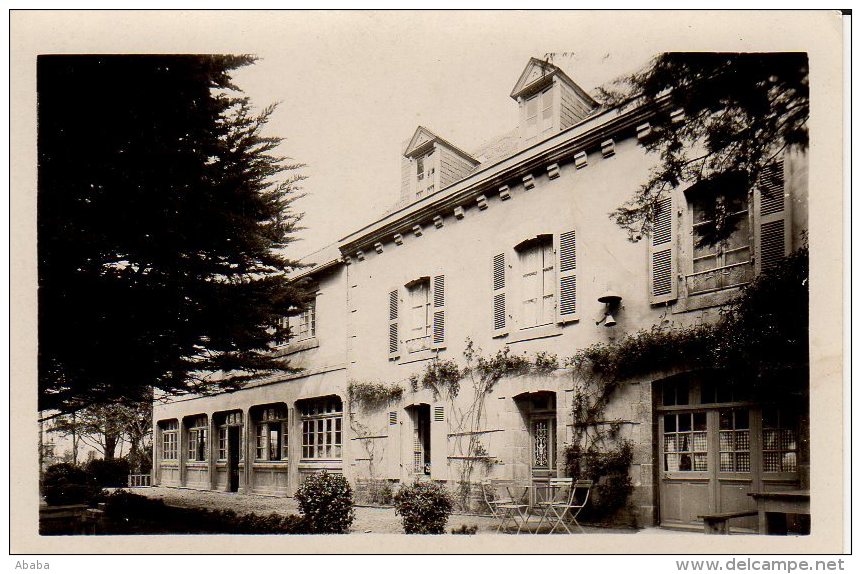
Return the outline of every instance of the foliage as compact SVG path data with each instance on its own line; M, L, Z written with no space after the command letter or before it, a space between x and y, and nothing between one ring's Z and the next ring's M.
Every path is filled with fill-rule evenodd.
M592 480L594 484L590 496L590 501L582 511L583 520L597 521L611 517L620 509L626 506L629 497L633 490L633 486L629 472L633 459L633 443L628 440L619 440L608 447L607 443L600 445L592 443L584 449L576 442L566 447L565 452L566 474L573 477Z
M275 108L269 106L258 113L231 82L231 72L254 61L250 56L190 55L87 56L39 56L37 61L38 163L39 409L69 412L94 403L107 404L119 398L143 400L152 386L168 393L201 392L236 388L254 375L290 370L286 359L271 355L268 344L277 336L270 327L283 315L299 312L307 297L303 285L289 283L285 274L299 265L283 256L300 217L291 211L301 166L275 155L280 139L262 133Z
M54 506L77 504L88 504L102 491L93 476L81 467L66 463L60 463L49 466L46 470L43 480L43 493L47 504Z
M478 525L466 525L464 524L459 527L451 529L451 534L462 535L474 535L478 530Z
M283 515L272 513L268 515L249 514L238 514L231 510L176 507L166 505L164 501L150 498L123 490L118 490L102 497L106 519L100 526L99 534L304 534L308 532L304 519L293 514Z
M412 388L414 392L420 388L429 389L437 400L448 402L448 417L454 442L454 449L459 458L457 498L458 507L469 510L473 471L478 463L486 473L490 472L496 460L487 450L481 439L484 430L486 400L503 377L523 375L530 373L547 374L558 368L558 359L555 355L544 352L539 353L532 359L525 355L514 355L507 346L490 356L485 356L480 348L476 347L471 339L467 339L463 354L466 364L461 368L455 360L435 360L427 364L423 372L410 378ZM464 388L472 392L465 401L455 401Z
M450 494L443 485L435 482L417 482L413 484L401 487L394 497L394 501L396 514L401 515L404 528L406 534L444 534L446 525L453 506L453 501Z
M675 369L719 369L728 380L748 384L755 392L766 393L777 384L785 392L799 392L807 382L808 348L808 299L809 251L803 247L744 287L734 302L726 308L718 322L688 327L657 326L627 335L613 342L596 344L579 351L567 361L578 373L598 376L612 384L643 374Z
M371 410L375 410L399 401L403 394L404 388L397 384L388 385L383 383L363 382L350 382L347 388L348 401L351 405L356 404Z
M131 461L137 469L151 468L152 393L150 392L142 401L132 401L121 399L108 404L94 404L69 413L58 415L52 419L52 426L48 431L72 438L73 446L73 457L77 456L78 443L82 442L100 452L106 460L113 459L124 441L129 441L129 453Z
M621 438L622 420L606 420L604 412L613 394L626 380L663 371L682 370L710 370L719 374L727 384L743 384L756 397L802 395L808 386L808 297L809 253L806 247L798 250L745 287L716 323L680 328L662 325L625 336L613 342L596 344L581 350L565 362L573 368L574 387L572 399L573 441L566 449L566 469L569 476L592 479L595 483L595 498L584 510L584 518L595 520L609 517L624 505L633 488L628 472L633 456L631 442Z
M347 533L354 519L353 499L351 486L343 475L329 473L324 471L308 476L296 492L295 497L299 505L299 509L307 523L310 533Z
M667 98L669 109L683 108L685 116L684 122L673 123L666 114L657 114L651 119L652 135L645 145L649 152L659 155L660 161L630 200L611 214L617 224L628 230L630 237L635 240L650 232L660 198L681 185L701 185L717 198L717 190L726 188L728 177L738 189L750 190L778 155L785 150L806 151L808 144L809 90L808 79L808 61L806 53L665 53L655 57L644 70L615 81L611 86L601 89L600 97L606 105L615 106L636 98L641 105L650 105ZM733 224L717 228L712 243L728 237L734 229ZM716 201L712 207L718 217L720 204Z
M394 493L392 485L388 480L373 480L370 485L369 492L368 502L372 504L383 505L391 505L393 500Z
M548 374L559 368L559 361L556 354L541 351L536 353L534 361L534 368L536 372L543 374Z
M87 473L93 478L99 487L122 487L128 485L128 476L130 473L130 465L128 460L123 458L117 459L95 459L87 463L85 468Z

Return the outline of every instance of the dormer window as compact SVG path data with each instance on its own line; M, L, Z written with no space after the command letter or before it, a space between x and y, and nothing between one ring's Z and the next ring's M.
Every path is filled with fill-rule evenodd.
M464 177L479 163L475 158L423 127L419 126L404 151L402 171L401 204L408 204L426 197Z
M553 133L554 129L553 98L553 88L548 88L526 99L525 104L526 111L525 124L525 132L524 136L526 145L530 145L544 139Z
M512 90L511 97L520 105L520 139L523 147L530 146L546 139L559 131L567 129L591 114L597 106L597 102L575 83L559 68L555 64L532 57Z

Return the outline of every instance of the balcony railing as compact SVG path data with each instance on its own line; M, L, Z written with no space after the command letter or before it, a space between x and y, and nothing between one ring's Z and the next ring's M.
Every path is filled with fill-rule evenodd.
M753 276L753 267L751 261L745 261L685 275L687 294L702 294L740 286L750 282Z

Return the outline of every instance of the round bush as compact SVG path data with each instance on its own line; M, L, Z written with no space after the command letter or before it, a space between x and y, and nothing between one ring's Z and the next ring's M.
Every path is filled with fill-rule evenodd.
M354 519L352 490L346 479L341 475L324 472L309 475L296 492L295 496L302 514L311 533L347 533Z
M48 467L45 472L43 483L43 491L47 504L54 506L88 503L98 495L101 491L93 477L80 467L69 463L59 463Z
M443 534L453 507L453 500L450 494L444 486L438 483L430 482L417 482L412 485L403 487L394 495L395 513L401 516L404 529L407 534Z

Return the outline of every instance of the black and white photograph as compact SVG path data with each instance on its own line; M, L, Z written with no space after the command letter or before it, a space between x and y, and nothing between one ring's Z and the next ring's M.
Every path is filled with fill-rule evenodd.
M844 274L843 29L840 11L795 12L330 10L326 11L14 11L10 14L12 355L10 421L12 553L659 553L845 553L848 504L844 362Z

